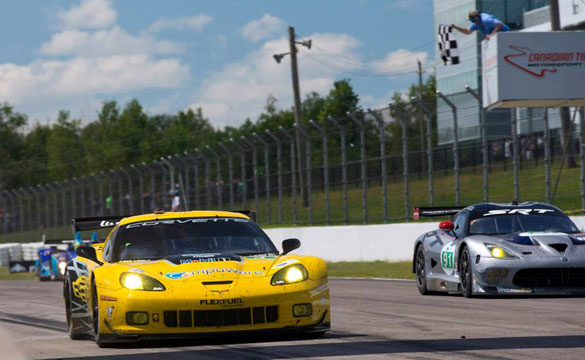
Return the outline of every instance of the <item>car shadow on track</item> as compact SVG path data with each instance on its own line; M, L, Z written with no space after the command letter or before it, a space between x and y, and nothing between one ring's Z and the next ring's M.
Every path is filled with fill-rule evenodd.
M182 351L172 350L165 352L95 356L84 357L78 359L93 360L120 360L130 358L139 360L178 359L214 359L237 358L271 359L319 357L381 355L405 354L415 352L426 353L462 351L544 349L560 349L585 348L585 336L554 336L510 337L467 339L394 340L371 340L367 337L357 340L328 342L327 339L334 339L338 334L329 334L319 341L280 345L276 343L266 343L266 337L261 345L236 347L241 342L217 342L217 345L233 345L225 348L186 349ZM180 341L175 346L187 346L210 345L210 342L201 343ZM338 338L347 340L357 335L343 334ZM245 343L249 344L251 339L246 339ZM281 340L294 340L289 337ZM167 342L165 346L173 345Z

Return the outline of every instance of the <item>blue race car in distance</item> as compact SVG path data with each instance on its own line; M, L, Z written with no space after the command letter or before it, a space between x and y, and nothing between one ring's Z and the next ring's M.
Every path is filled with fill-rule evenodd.
M54 240L45 240L44 243L50 246L39 249L38 253L39 258L36 262L36 274L40 281L57 280L63 280L67 267L67 262L77 256L73 248L74 240L68 239L56 239Z

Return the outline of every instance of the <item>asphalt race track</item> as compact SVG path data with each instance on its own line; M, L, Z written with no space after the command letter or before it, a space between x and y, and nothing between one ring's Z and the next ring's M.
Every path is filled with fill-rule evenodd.
M391 281L331 279L333 327L331 332L319 339L295 338L253 339L150 343L111 349L100 349L91 341L70 341L65 332L65 322L60 283L43 283L32 281L0 281L0 348L4 349L10 332L14 346L27 357L35 359L135 359L139 360L172 359L308 359L316 358L413 359L585 359L585 298L574 297L516 298L490 298L468 299L458 296L420 296L412 281ZM19 358L14 354L2 353L0 359Z

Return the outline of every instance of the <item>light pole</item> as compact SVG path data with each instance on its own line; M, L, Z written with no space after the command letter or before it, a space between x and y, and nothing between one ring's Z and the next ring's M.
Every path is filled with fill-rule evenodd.
M301 135L298 130L302 125L302 110L301 106L299 81L297 59L297 54L298 50L296 44L304 46L311 50L312 40L296 41L296 35L293 27L289 27L289 53L274 54L273 56L277 63L280 63L284 56L289 55L291 56L291 70L294 100L296 132L296 137L298 156L297 156L299 172L299 182L301 193L301 197L303 200L303 206L308 206L308 193L305 191L304 186L303 172L305 168L305 155L304 153L305 149L302 143Z

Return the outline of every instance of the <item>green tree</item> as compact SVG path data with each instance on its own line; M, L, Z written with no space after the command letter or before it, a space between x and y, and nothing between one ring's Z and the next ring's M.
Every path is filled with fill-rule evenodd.
M83 173L85 169L85 164L83 155L84 151L81 138L80 120L69 120L69 112L65 111L60 111L56 122L52 127L47 140L48 166L48 173L52 180L61 180L71 178L79 175Z

